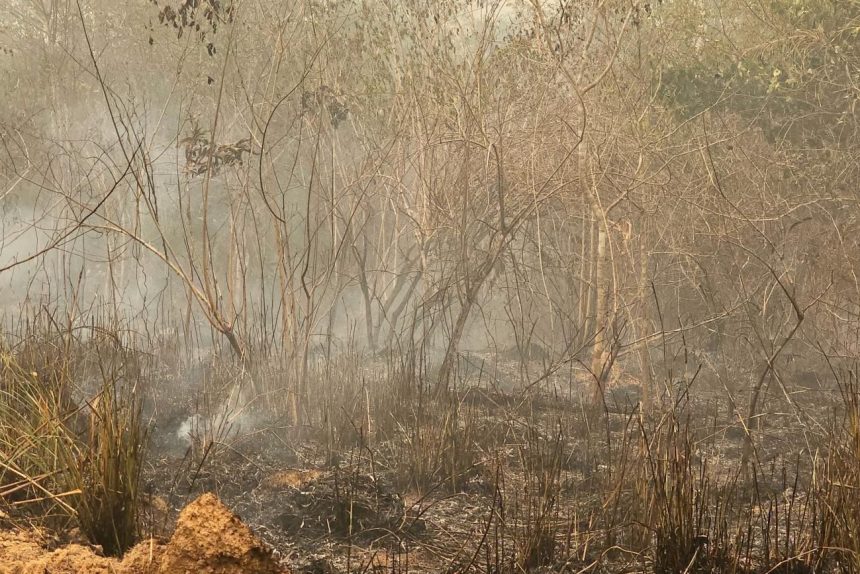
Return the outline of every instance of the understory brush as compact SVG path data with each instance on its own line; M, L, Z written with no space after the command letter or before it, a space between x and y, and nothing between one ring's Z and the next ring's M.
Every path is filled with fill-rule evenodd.
M92 543L100 545L107 555L120 555L137 541L141 472L143 468L148 427L142 413L141 374L139 366L119 344L115 335L99 341L78 339L70 329L58 330L47 322L28 325L15 346L5 344L0 351L0 502L10 510L9 515L19 519L47 521L59 526L73 521Z

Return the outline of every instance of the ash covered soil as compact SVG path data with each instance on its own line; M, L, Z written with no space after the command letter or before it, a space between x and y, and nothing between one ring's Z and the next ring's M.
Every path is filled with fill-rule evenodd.
M588 381L559 378L524 390L478 384L457 390L458 433L469 459L450 474L424 468L431 480L405 475L403 470L417 463L404 460L426 446L410 431L391 423L383 433L384 421L368 421L376 432L368 439L363 415L351 418L353 434L342 430L332 445L332 430L313 425L289 426L280 419L254 418L252 426L226 428L215 443L204 438L213 431L190 414L194 411L166 386L156 416L143 483L143 541L120 560L110 559L72 534L63 541L39 531L10 531L0 534L0 573L145 572L273 573L398 572L447 572L486 571L493 563L513 562L521 540L529 535L528 494L535 484L529 448L552 444L558 451L551 516L555 551L535 572L630 571L623 555L612 558L598 542L606 535L594 518L605 511L607 487L613 483L611 459L633 419L638 391L632 379L617 379L607 393L606 413L597 431L588 431L581 395L588 390ZM744 433L726 412L720 395L701 392L684 397L684 413L704 439L696 448L696 456L708 460L709 471L718 475L720 467L734 468L741 454ZM803 445L802 433L785 432L795 424L795 415L774 401L769 418L773 427L758 429L760 467L773 469L771 484L762 481L759 486L777 492L785 489L784 465ZM183 434L194 426L201 436ZM450 410L438 408L440 418ZM456 456L445 449L441 456Z

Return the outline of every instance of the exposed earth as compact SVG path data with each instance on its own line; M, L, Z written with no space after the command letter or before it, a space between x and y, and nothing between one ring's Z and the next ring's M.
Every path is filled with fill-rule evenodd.
M75 574L79 573L106 574L160 574L190 572L209 574L278 574L287 572L273 555L272 549L263 543L232 513L212 494L204 494L191 503L180 513L174 533L166 544L150 538L128 551L122 561L101 556L98 548L74 542L51 550L51 541L38 531L24 532L0 531L0 554L3 558L0 568L1 574Z
M178 395L161 397L164 408L153 410L154 431L143 477L142 516L144 539L121 560L106 557L81 536L68 535L62 540L44 530L0 530L0 573L118 573L302 574L467 572L517 571L521 564L530 572L644 572L640 557L604 551L608 528L627 508L628 493L613 494L614 466L633 477L635 469L622 469L631 436L636 437L637 384L629 379L617 380L608 388L606 410L596 432L588 431L575 388L588 388L582 380L566 393L561 382L551 378L545 385L519 392L480 382L457 391L457 433L439 439L452 447L425 455L420 451L436 447L432 431L445 426L445 409L425 409L423 425L416 430L395 419L390 434L381 415L368 422L359 411L355 424L337 432L336 446L325 438L336 431L287 425L279 420L254 419L254 425L223 435L216 446L189 436L177 442L177 433L193 410L181 407L180 386L169 387ZM715 485L734 484L733 472L742 453L744 433L718 393L698 392L692 400L681 394L675 409L698 440L690 443L691 469L706 467ZM806 439L797 415L776 396L768 404L768 424L758 428L756 496L792 503L797 487L791 484ZM822 420L833 406L825 393L815 388L816 402L804 405L804 416ZM426 463L441 465L422 470L431 479L423 484L408 470ZM547 546L530 542L543 534L534 525L548 529ZM375 436L368 440L359 429L362 424L373 424ZM458 457L456 469L444 467L444 457ZM526 543L534 554L523 555ZM201 436L212 429L197 428Z

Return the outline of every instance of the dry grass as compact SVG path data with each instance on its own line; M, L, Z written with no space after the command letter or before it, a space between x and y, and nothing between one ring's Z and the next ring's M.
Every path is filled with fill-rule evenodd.
M115 346L116 337L106 346L91 341L84 345L69 332L57 331L48 322L41 330L25 330L16 347L2 350L2 371L0 375L0 448L3 462L0 477L0 498L12 507L14 517L53 517L62 523L73 520L92 543L100 545L107 555L120 555L134 544L138 535L139 487L146 442L146 424L142 417L142 400L135 386L140 377L136 362ZM90 389L96 392L78 402L72 397ZM96 365L98 377L93 379L88 367ZM85 377L90 379L85 390L82 381Z
M79 490L66 488L65 475L61 463L74 438L65 422L71 415L63 398L63 391L57 380L21 366L16 357L7 350L2 352L2 372L0 380L0 448L2 452L2 471L0 475L0 493L5 501L14 508L36 506L41 515L70 514L73 510L67 501L69 497L79 494Z
M852 371L840 378L839 385L845 409L842 425L836 425L831 433L831 447L820 463L816 494L821 515L817 544L822 550L822 563L838 565L839 572L860 572L860 484L860 389L856 373Z
M80 491L80 495L73 499L76 519L86 537L99 544L108 555L120 555L137 542L140 495L139 491L146 439L146 424L142 419L141 402L132 389L127 388L114 377L104 381L100 394L89 405L88 430L85 440L73 442L74 448L63 452L69 479Z
M782 573L858 571L860 508L854 495L860 488L860 393L853 372L839 379L840 400L833 406L844 420L813 436L817 456L790 451L765 462L757 458L749 477L742 476L740 456L715 455L728 440L716 438L733 420L709 413L706 402L669 402L645 416L633 401L622 410L594 416L572 397L550 397L538 390L503 394L476 378L458 380L457 391L435 396L413 360L336 358L316 363L306 383L320 394L304 413L305 423L290 428L286 441L319 440L335 476L335 532L351 546L362 540L356 508L369 507L367 485L391 484L412 503L414 517L403 521L403 532L379 531L372 540L395 536L399 543L357 553L351 564L408 572L410 525L424 521L439 501L461 498L482 509L471 528L451 534L460 546L439 546L436 554L454 556L448 570L462 572L596 571ZM107 553L120 554L135 541L142 512L141 478L147 438L141 391L149 386L143 360L130 361L113 339L83 345L54 332L30 333L16 347L3 350L0 413L0 444L3 450L0 495L10 514L20 517L54 517L46 523L61 527L70 520ZM201 390L211 418L220 413L235 370L226 362L210 371L211 379ZM298 489L326 477L320 469L287 466L261 483L268 489ZM208 450L210 458L233 449L213 427L200 428L201 440L219 447ZM186 469L196 474L210 461L203 455ZM278 409L260 402L257 410L277 419ZM80 395L79 380L86 373L92 393ZM273 389L283 383L271 368Z
M351 410L342 405L340 422L332 409L330 427L353 428L361 452L368 453L377 470L393 475L402 491L416 493L413 498L475 495L487 505L486 521L475 527L452 567L457 572L525 572L558 567L608 571L691 572L813 572L825 567L856 572L858 509L851 494L859 487L857 389L844 384L841 405L847 409L845 426L815 437L820 459L816 473L801 452L782 453L767 464L757 460L750 477L743 477L740 457L708 456L721 445L715 436L734 421L702 417L709 407L687 401L669 402L645 417L632 403L627 413L594 417L565 401L554 405L539 393L493 398L470 391L431 397L417 374L395 368L379 371L380 383L352 388ZM332 434L328 448L357 448L354 439L341 444Z

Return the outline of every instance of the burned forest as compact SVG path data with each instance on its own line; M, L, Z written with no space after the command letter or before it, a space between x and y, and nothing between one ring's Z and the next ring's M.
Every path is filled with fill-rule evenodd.
M38 573L575 574L860 574L860 1L840 0L5 0L0 3L0 574Z

